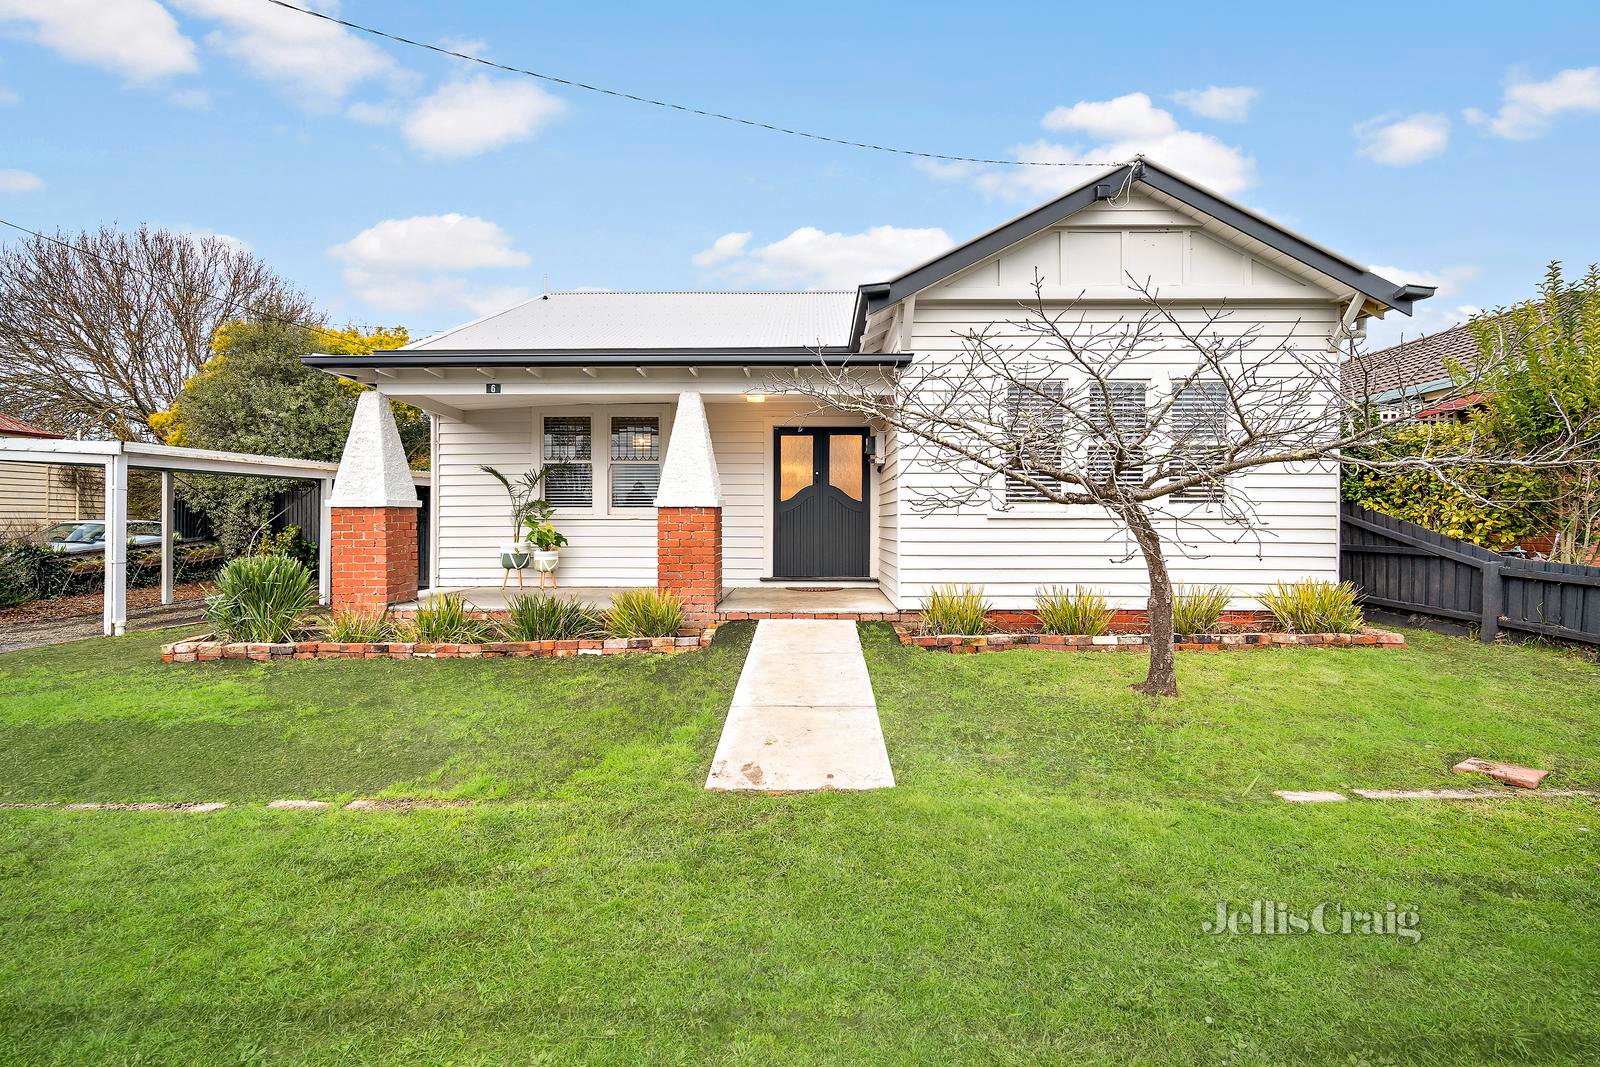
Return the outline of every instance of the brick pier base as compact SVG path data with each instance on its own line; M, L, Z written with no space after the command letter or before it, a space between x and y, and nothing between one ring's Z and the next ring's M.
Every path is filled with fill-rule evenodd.
M722 595L722 512L720 507L662 507L657 509L657 586L660 591L672 593L683 599L687 621L692 625L704 625L716 619L718 603Z
M332 559L331 564L331 602L333 609L382 610L392 604L415 600L418 590L417 508L400 507L336 507L331 510Z

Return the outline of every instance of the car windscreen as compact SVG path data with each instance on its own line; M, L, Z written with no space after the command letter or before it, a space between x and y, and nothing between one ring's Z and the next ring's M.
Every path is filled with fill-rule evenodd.
M44 538L51 542L77 544L98 542L103 540L104 523L91 523L61 524L48 530Z

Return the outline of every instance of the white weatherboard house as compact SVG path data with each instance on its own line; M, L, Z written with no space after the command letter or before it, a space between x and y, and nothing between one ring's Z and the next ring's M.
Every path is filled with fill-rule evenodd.
M1028 608L1038 586L1056 583L1100 586L1122 607L1141 608L1147 593L1143 563L1126 559L1110 518L1056 505L970 506L922 514L908 503L938 479L853 416L818 411L812 400L773 395L779 380L821 360L884 376L961 351L963 335L981 327L1010 332L1038 272L1046 299L1109 319L1142 312L1125 279L1148 277L1171 308L1228 306L1235 322L1263 324L1264 344L1288 334L1297 350L1320 351L1367 316L1409 311L1431 289L1399 285L1147 160L1120 167L888 281L837 292L557 292L395 350L366 356L307 355L306 364L362 382L434 416L430 587L466 591L487 607L502 580L497 547L507 539L506 494L480 467L487 464L512 474L557 461L570 466L545 486L570 545L561 553L559 584L601 596L620 587L701 588L723 611L910 611L934 586L952 582L980 584L996 608ZM1213 546L1205 558L1173 562L1175 581L1227 583L1245 597L1278 579L1338 578L1338 471L1326 465L1255 470L1229 479L1227 491L1250 494L1268 536ZM1191 368L1154 363L1140 368L1152 391Z

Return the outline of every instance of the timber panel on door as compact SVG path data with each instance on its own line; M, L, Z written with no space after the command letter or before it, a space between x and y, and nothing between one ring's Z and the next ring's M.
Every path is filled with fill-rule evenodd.
M775 454L774 576L781 578L863 578L869 576L870 522L865 429L854 428L776 429Z

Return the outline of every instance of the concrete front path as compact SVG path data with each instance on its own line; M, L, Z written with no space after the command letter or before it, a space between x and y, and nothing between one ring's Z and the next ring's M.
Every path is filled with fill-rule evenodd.
M894 783L856 625L846 620L766 620L759 622L733 700L705 787L717 790L860 790L892 787Z

